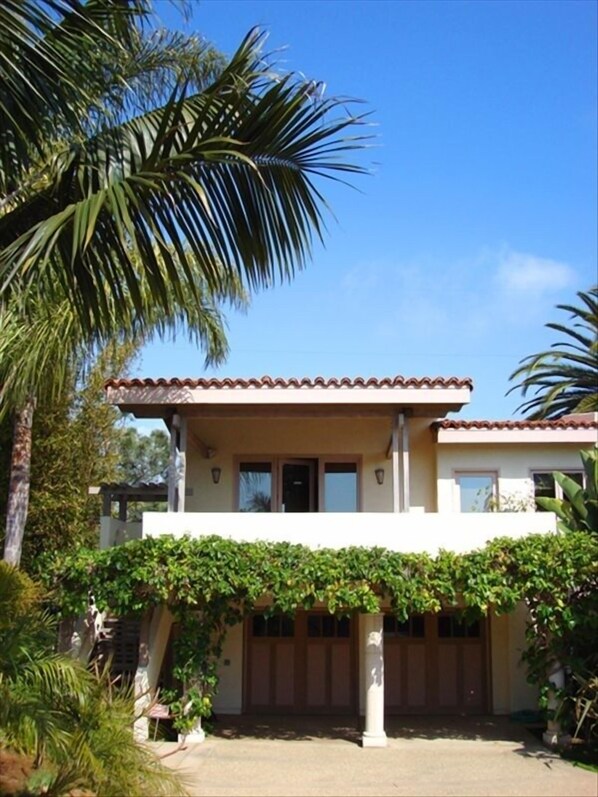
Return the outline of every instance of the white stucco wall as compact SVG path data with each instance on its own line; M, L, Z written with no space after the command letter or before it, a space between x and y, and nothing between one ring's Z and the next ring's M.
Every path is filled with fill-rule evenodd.
M242 710L242 703L244 639L243 624L239 623L228 629L223 648L223 653L218 665L219 691L214 697L213 706L215 714L240 714Z
M438 512L447 513L459 511L458 499L455 487L455 471L481 471L496 472L498 476L498 497L507 497L516 502L520 499L528 499L533 494L532 471L578 470L582 468L578 444L546 445L456 445L442 444L437 446L438 500Z

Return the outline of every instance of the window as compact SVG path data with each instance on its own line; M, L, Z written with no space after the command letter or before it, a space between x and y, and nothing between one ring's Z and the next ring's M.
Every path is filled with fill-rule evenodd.
M272 466L270 462L241 462L239 468L239 512L272 512Z
M357 495L357 465L353 462L325 462L324 467L324 504L323 511L328 512L356 512L358 504Z
M252 633L253 637L293 637L295 629L294 626L294 618L286 615L275 615L267 617L263 615L254 615L252 623Z
M497 479L495 473L460 473L455 476L458 494L458 504L460 512L489 512L496 509L496 498L497 494L496 485Z
M318 614L310 614L307 618L307 636L311 638L350 638L350 618L346 617L335 617L334 615Z
M554 476L554 471L545 471L541 472L534 472L532 475L534 494L534 499L541 497L564 499L564 497L561 486L556 483ZM567 476L571 478L581 486L583 486L583 471L561 471ZM547 511L542 508L536 505L536 511Z
M455 615L449 614L444 615L442 614L437 617L438 629L438 638L480 638L480 625L479 621L474 621L468 624L462 619L458 619Z
M388 614L384 614L383 629L385 637L425 638L425 625L423 615L414 615L404 622L399 621L394 615Z

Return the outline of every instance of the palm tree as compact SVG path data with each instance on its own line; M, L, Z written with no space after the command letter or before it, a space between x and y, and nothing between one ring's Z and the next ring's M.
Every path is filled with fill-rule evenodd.
M0 5L0 314L5 362L0 364L5 402L14 411L15 429L6 549L9 561L18 563L27 508L28 476L35 388L47 380L46 362L58 363L61 343L87 350L115 334L126 334L127 324L146 331L202 315L207 299L239 295L243 287L264 287L291 276L309 257L313 236L322 238L324 199L312 178L363 170L340 159L345 152L364 146L362 136L343 137L346 129L360 120L344 112L332 118L345 101L323 98L316 84L295 76L276 74L261 53L264 35L252 30L225 68L216 54L200 42L162 33L149 35L143 25L151 9L150 0L8 0ZM28 368L15 367L26 340L40 349L27 357ZM45 329L56 344L55 354L45 355ZM68 335L55 318L74 333Z
M29 499L33 415L37 401L50 401L60 395L75 372L85 372L97 359L98 353L116 340L135 350L146 340L154 335L163 339L175 336L183 327L190 339L206 352L206 365L220 362L226 357L228 349L221 306L225 300L240 308L245 304L245 295L239 283L222 278L222 292L217 294L201 287L203 274L196 268L196 290L200 300L187 295L179 306L175 299L168 298L169 315L160 304L155 303L148 285L144 282L139 283L141 294L141 312L137 311L127 294L117 306L111 293L106 297L104 327L95 336L90 335L67 297L55 303L28 289L19 303L17 293L0 314L0 418L11 412L13 420L13 436L3 558L15 566L20 563Z
M568 413L598 412L598 287L594 286L589 291L576 293L582 304L578 306L568 305L557 305L558 309L570 313L570 320L568 324L548 323L547 327L565 335L565 339L552 345L551 350L524 358L516 371L511 374L510 380L524 378L507 392L520 389L524 398L530 389L535 389L534 396L523 403L519 408L531 419L557 419Z
M277 75L261 53L264 35L252 30L226 67L199 88L192 76L167 74L159 100L172 88L165 103L156 105L146 83L137 81L132 97L129 82L121 77L117 55L132 47L144 55L139 27L148 15L149 0L58 0L8 0L0 5L0 176L0 295L5 298L35 282L49 295L58 288L67 295L87 330L99 330L105 322L105 296L120 302L125 291L140 310L142 273L155 301L168 310L168 302L198 290L189 255L193 254L209 289L220 290L222 273L240 278L250 288L269 286L278 278L288 278L307 261L314 237L322 238L324 199L313 178L364 170L341 159L346 152L363 146L363 137L343 135L358 119L346 113L346 100L324 99L318 85L295 75Z
M131 690L116 688L107 673L88 670L77 660L55 652L56 628L51 616L43 610L41 591L25 574L4 562L0 562L0 750L9 749L13 755L32 757L38 786L44 786L39 790L51 795L64 794L76 788L107 795L172 794L184 793L180 779L160 763L148 748L135 743L130 727L135 704ZM31 793L24 783L22 793Z

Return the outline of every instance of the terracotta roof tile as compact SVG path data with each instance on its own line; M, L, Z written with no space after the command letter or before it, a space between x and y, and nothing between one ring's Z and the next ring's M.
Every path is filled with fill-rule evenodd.
M471 378L447 377L404 377L399 375L393 377L375 378L351 377L327 378L319 376L315 378L275 378L268 376L257 378L177 378L153 378L110 379L105 384L105 388L158 387L183 387L205 389L240 389L244 388L263 389L284 388L282 389L319 388L333 389L338 388L392 388L396 387L419 388L474 388Z
M436 429L453 430L539 430L578 429L598 429L598 422L594 420L582 420L570 418L564 418L557 420L532 421L528 420L507 420L503 421L497 420L442 420L434 423L432 427Z

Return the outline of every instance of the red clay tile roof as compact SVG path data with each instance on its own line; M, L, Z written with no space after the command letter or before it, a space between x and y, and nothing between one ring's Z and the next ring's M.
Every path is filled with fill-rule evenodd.
M558 420L545 420L541 421L521 420L494 421L488 420L442 420L434 423L433 428L437 429L460 430L547 430L570 429L598 429L598 422L593 420L584 420L563 418Z
M149 378L111 379L105 383L105 388L156 387L182 387L206 389L265 388L385 388L403 387L412 388L473 388L472 378L447 377L435 377L409 378L398 375L393 377L377 378L347 377L326 379L322 377L310 378L274 378L267 376L246 379L238 378L163 378L153 379Z

